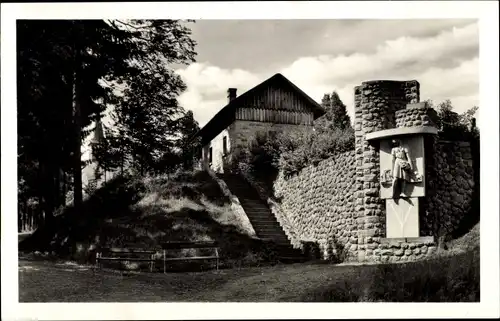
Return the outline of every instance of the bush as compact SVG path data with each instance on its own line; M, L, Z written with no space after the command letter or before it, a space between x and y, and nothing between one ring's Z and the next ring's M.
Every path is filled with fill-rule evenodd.
M285 136L280 140L281 146L279 163L279 167L283 172L286 177L290 176L299 172L304 168L310 165L316 165L321 161L329 158L339 153L354 149L354 131L351 127L344 129L330 129L322 131L298 131L293 135Z
M339 153L354 149L354 130L350 127L343 129L335 128L318 131L314 131L309 128L305 128L287 132L277 132L273 131L263 132L258 132L249 142L246 146L238 146L232 150L230 156L226 159L225 168L230 171L245 171L260 181L269 183L273 181L280 169L286 177L293 175L309 165L316 165L321 161L329 158Z
M278 168L280 152L280 143L283 136L280 132L273 131L263 132L258 132L251 138L246 145L233 148L229 156L225 160L224 169L233 172L237 172L242 171L258 179L259 181L272 183L278 172Z

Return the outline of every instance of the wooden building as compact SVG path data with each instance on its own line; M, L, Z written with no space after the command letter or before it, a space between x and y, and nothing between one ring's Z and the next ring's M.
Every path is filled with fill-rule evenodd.
M193 137L199 137L202 142L202 166L211 168L217 172L222 172L223 159L233 147L246 144L250 138L260 131L283 131L294 130L301 127L312 128L313 121L325 113L322 107L306 94L282 75L278 73L240 96L236 95L237 88L228 88L228 103Z

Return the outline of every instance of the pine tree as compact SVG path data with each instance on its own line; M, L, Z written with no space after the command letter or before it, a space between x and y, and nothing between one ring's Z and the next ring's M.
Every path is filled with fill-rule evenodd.
M189 30L176 21L145 21L61 20L17 21L18 105L18 143L19 197L21 202L35 198L39 204L36 216L50 218L57 207L65 203L66 193L72 190L69 185L73 182L74 204L77 208L81 203L81 160L80 151L82 139L89 133L81 129L87 126L110 105L116 105L124 99L116 91L116 87L128 81L140 79L148 86L150 79L145 75L159 74L156 88L160 80L174 73L165 65L181 61L192 61L195 43L189 38ZM174 96L183 88L181 80L173 76L174 81L166 81L163 88ZM113 141L125 139L119 136L111 137ZM121 153L106 153L111 158ZM143 87L137 83L134 88Z
M347 109L345 105L341 100L337 93L335 91L330 94L325 94L322 100L321 106L325 109L326 113L315 121L315 128L320 131L331 130L335 128L340 129L346 129L351 128L351 123L349 115L347 113Z
M181 118L180 130L181 138L178 145L181 150L183 167L186 169L192 168L194 163L201 158L201 144L198 138L191 142L191 138L200 128L198 122L195 121L194 116L192 111L188 111L185 116Z
M334 127L344 129L351 127L351 121L349 116L347 112L347 109L345 105L341 100L338 94L334 91L330 96L331 102L331 121Z

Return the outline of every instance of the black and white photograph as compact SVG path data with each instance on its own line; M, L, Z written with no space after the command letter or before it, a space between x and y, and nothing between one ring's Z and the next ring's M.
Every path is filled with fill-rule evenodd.
M499 314L498 259L498 25L485 36L487 21L498 21L498 7L486 1L408 2L398 16L403 2L367 2L347 4L328 2L299 4L295 2L257 3L112 3L99 10L99 4L68 3L58 11L58 4L2 5L2 284L12 282L7 294L2 285L2 308L12 301L17 307L6 320L18 315L32 319L109 318L152 318L144 304L207 303L294 303L267 316L302 317L320 316L308 303L422 303L475 303L451 308L445 304L429 308L402 308L390 315L383 307L370 315L360 306L322 308L322 317L393 316L494 316ZM204 315L201 306L175 307L175 318L226 316L267 318L261 308L232 306L231 313L218 305ZM128 303L144 312L133 313L117 308L70 307L75 303ZM154 317L170 319L169 308L157 308ZM61 310L31 303L67 303ZM330 19L324 11L339 9Z

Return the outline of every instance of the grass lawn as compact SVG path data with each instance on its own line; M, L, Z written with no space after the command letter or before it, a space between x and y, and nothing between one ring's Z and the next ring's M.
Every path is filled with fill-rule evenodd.
M343 278L354 272L357 267L347 266L335 266L324 264L303 264L281 265L271 267L235 269L192 273L170 273L166 274L156 273L138 273L122 275L118 272L105 270L93 272L91 268L77 265L39 261L27 261L19 260L19 302L170 302L174 301L219 302L253 302L302 301L301 295L306 291L314 289L337 278Z
M172 302L176 301L207 302L418 302L479 302L479 248L461 254L425 261L400 264L365 265L341 265L305 263L201 272L167 273L125 273L108 270L94 270L90 267L69 263L57 263L45 261L31 261L20 259L19 264L19 302Z

